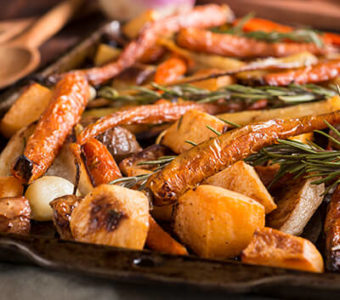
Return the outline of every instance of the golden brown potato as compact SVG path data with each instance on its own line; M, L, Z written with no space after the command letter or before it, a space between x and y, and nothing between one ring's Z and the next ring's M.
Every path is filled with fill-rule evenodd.
M76 241L107 245L112 246L135 249L143 249L149 228L149 202L147 197L141 192L129 189L116 185L100 185L87 195L72 212L70 224L72 235Z
M11 170L15 162L19 156L23 153L26 142L31 134L34 132L35 125L31 124L30 126L20 129L16 134L14 134L0 154L0 176L8 176L12 175Z
M259 229L255 231L254 236L247 248L241 254L242 262L252 264L294 269L313 272L323 272L324 268L323 260L321 255L315 246L309 241L305 239L287 234L271 228L265 227L266 228Z
M12 233L21 234L25 234L29 233L30 229L30 213L31 211L29 203L27 199L23 197L7 197L5 198L0 198L0 232Z
M287 188L285 189L276 197L277 209L267 216L267 225L284 232L288 234L299 235L302 233L304 228L314 213L321 203L323 199L322 195L325 191L324 184L315 185L310 183L319 179L317 178L312 178L310 179L292 180L287 184Z
M251 239L255 230L264 226L265 218L264 207L253 199L238 193L215 186L205 185L201 185L195 190L191 190L187 192L179 198L175 213L174 230L182 242L187 245L197 254L202 257L211 258L227 258L239 255L242 250L247 246Z
M74 195L68 195L57 198L50 202L50 206L52 207L53 211L53 222L62 240L73 240L72 234L70 228L70 221L72 212L76 206L77 206L81 200L81 198Z
M96 66L100 66L116 59L120 55L121 51L120 49L110 46L106 44L100 44L97 49L97 51L94 58L94 65Z
M23 196L23 186L21 182L13 176L1 176L0 179L0 198L11 197L19 197Z
M228 113L219 115L218 117L235 123L241 125L245 125L250 123L259 122L280 118L296 118L309 115L316 115L336 111L340 109L340 98L338 95L327 100L311 103L302 104L283 108L279 108L267 110L241 111L243 112Z
M198 144L210 138L211 137L215 137L216 135L213 131L207 128L207 125L214 129L220 132L224 132L224 131L228 126L227 124L215 117L206 113L194 110L184 113L183 117L167 129L161 141L162 144L168 147L176 153L181 153L193 147L193 146L185 141L190 141Z
M51 97L51 91L47 88L37 83L33 83L25 89L10 109L5 115L1 121L0 127L3 135L8 138L15 134L19 130L24 127L29 125L33 122L39 119L41 114L43 113L49 102Z
M239 161L222 171L206 179L204 183L207 184L221 187L247 196L257 201L263 205L267 214L272 211L277 207L273 199L262 182L261 181L254 168L243 161Z

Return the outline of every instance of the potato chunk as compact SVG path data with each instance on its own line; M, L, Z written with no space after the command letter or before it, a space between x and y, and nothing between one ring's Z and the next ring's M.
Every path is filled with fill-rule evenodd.
M222 132L228 127L226 123L213 116L203 112L192 110L184 114L183 117L167 129L161 141L162 144L170 148L176 153L181 153L193 147L193 146L185 141L191 141L198 144L210 138L211 137L215 137L216 135L212 130L208 129L207 125L220 132Z
M287 234L274 229L266 227L255 231L253 238L247 248L242 253L242 262L251 264L262 265L300 270L314 272L323 272L324 268L323 258L315 246L309 241L305 239Z
M340 109L340 96L336 96L329 99L322 101L311 103L302 104L288 107L265 110L241 111L243 112L228 113L220 115L218 117L235 123L240 125L244 125L255 122L260 122L278 118L296 118L309 115L314 115L327 113L335 111Z
M18 197L23 196L23 186L21 182L13 176L1 176L0 179L0 198L9 197Z
M277 207L273 199L260 179L254 168L243 161L238 161L238 162L218 173L206 179L204 183L206 184L223 187L224 188L247 196L257 201L263 205L267 214L272 211Z
M195 190L190 190L180 197L176 208L174 228L181 241L188 245L194 252L200 256L208 258L227 258L239 255L242 250L248 245L256 229L264 227L265 218L264 207L253 199L238 193L215 186L205 185L201 185Z
M304 228L314 213L321 203L323 199L322 195L325 191L324 184L315 185L311 183L319 178L312 178L310 179L295 180L287 184L287 188L281 194L276 197L277 209L270 214L267 219L268 225L269 226L289 234L296 235L300 235L303 231Z
M1 121L1 131L4 136L8 138L15 134L18 130L26 126L39 119L41 114L43 113L49 102L51 97L51 91L47 88L37 83L33 83L25 89L10 109L5 115Z
M95 66L100 66L116 59L117 59L121 52L121 50L114 47L110 46L106 44L100 44L97 49L97 50L96 54L94 58L94 62Z
M149 202L147 197L141 192L114 185L100 185L85 197L73 211L71 215L70 227L73 237L76 241L106 245L134 249L143 249L149 228Z

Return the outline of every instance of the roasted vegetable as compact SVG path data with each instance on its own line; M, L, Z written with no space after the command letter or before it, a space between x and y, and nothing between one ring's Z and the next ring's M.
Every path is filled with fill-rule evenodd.
M87 195L72 212L71 217L70 226L73 238L77 241L91 243L120 247L136 249L143 249L149 228L149 202L147 197L141 192L114 185L100 185Z
M18 131L22 128L28 126L35 121L37 121L48 105L51 99L51 91L47 88L37 83L33 83L25 88L19 97L11 107L2 119L0 124L1 132L4 136L8 138L14 135Z
M69 134L75 124L77 124L86 105L89 95L89 88L86 79L78 73L70 73L59 81L52 95L52 99L48 107L40 119L33 133L29 138L25 147L24 154L19 157L13 169L13 174L19 179L29 183L43 175L50 166L57 155L66 138Z
M67 180L60 177L52 176L45 176L36 180L31 184L27 188L25 195L29 202L32 210L32 219L39 221L47 221L52 220L52 210L49 204L51 201L59 197L67 195L71 195L74 191L74 185Z
M0 232L14 233L19 234L28 234L30 230L30 213L31 211L29 203L27 199L23 197L8 197L4 198L0 198Z
M86 166L92 180L94 187L104 183L108 183L116 179L121 177L121 173L115 161L110 153L104 145L99 141L97 139L91 138L83 145L83 152Z
M315 178L311 179L293 180L295 181L288 183L289 189L282 189L281 194L276 196L277 209L270 214L267 219L267 225L288 234L296 235L300 235L308 222L315 212L323 200L323 194L325 191L324 184L315 185L311 183L321 178Z
M167 129L162 134L161 143L168 147L176 153L181 153L191 148L194 144L198 144L212 137L214 137L217 135L212 131L215 130L222 133L228 128L227 124L219 119L213 116L203 112L194 110L192 110L185 113L181 119L176 122Z
M276 209L276 205L273 199L261 181L254 168L243 161L239 161L234 164L220 172L208 178L204 182L204 184L219 186L226 189L242 194L251 198L255 200L264 206L266 214Z
M73 240L72 234L70 230L70 222L71 214L74 208L78 205L81 200L81 198L75 195L67 195L65 196L59 197L50 202L50 205L53 211L53 222L61 239L66 240Z
M188 49L194 51L226 56L242 58L263 57L272 56L277 57L281 57L299 53L305 51L319 55L325 54L328 50L325 48L320 48L316 45L312 43L298 43L288 42L271 43L260 41L254 39L223 33L216 33L204 29L194 28L186 28L180 30L177 36L177 42L180 46Z
M186 27L208 27L217 26L222 24L232 17L230 9L226 6L220 6L213 4L209 5L199 6L187 13L181 13L164 18L146 27L139 35L137 39L132 41L126 46L116 62L109 63L101 67L88 69L81 71L92 84L96 85L100 84L117 75L121 72L134 64L145 52L149 48L153 45L155 45L157 40L160 35L168 35Z
M183 59L173 56L175 57L171 57L162 63L158 65L154 77L154 82L160 84L168 84L175 81L179 79L186 73L187 69L186 63Z
M330 80L340 75L340 60L329 60L331 61L321 62L315 65L301 68L294 70L290 70L281 72L271 73L264 76L264 82L270 85L277 86L282 86L287 85L293 83L297 84L314 83Z
M324 268L323 260L321 255L315 246L309 241L305 239L287 234L271 228L263 228L255 231L254 236L247 248L242 253L242 262L251 264L262 265L300 270L302 271L319 272L319 273L323 272Z
M142 149L137 141L135 136L128 130L122 127L117 126L113 128L106 131L100 135L96 137L99 141L103 143L117 162L121 161L125 158L138 152L142 150Z
M97 50L96 54L94 58L94 62L95 66L100 66L104 64L114 60L118 58L121 52L121 50L117 48L104 44L100 44L97 49Z
M264 226L265 219L264 207L254 200L241 194L224 189L219 187L206 185L201 185L195 190L190 190L180 197L176 208L174 228L176 233L184 243L190 247L194 252L200 256L208 258L229 258L238 255L247 246L251 239L255 230Z
M340 111L314 116L309 116L293 119L277 119L266 122L249 125L228 132L202 143L177 157L160 171L151 176L148 181L146 186L150 189L153 194L155 205L165 205L176 201L180 195L189 189L194 187L205 179L213 175L239 160L241 160L258 151L265 146L275 143L278 138L283 139L312 131L315 129L322 129L327 127L325 120L331 124L340 123Z
M324 226L325 239L326 249L326 254L325 252L326 257L327 269L333 271L340 271L340 187L339 185L333 193L331 200L329 204Z
M0 179L0 198L11 197L19 197L23 196L23 186L21 182L14 177L12 176L1 176Z

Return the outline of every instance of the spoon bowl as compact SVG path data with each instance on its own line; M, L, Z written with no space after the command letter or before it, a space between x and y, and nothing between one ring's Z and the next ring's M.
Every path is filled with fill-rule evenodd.
M38 50L33 48L22 47L18 45L9 45L5 46L0 46L0 89L16 81L30 73L37 67L40 61L40 54Z

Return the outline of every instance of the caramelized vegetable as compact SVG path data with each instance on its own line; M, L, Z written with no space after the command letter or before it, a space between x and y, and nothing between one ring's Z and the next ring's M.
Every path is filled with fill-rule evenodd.
M70 73L59 81L53 93L51 102L39 121L33 133L29 138L26 145L25 150L23 155L19 157L13 169L13 173L17 178L26 182L31 182L43 175L50 166L57 155L67 136L70 132L75 124L79 122L81 114L85 108L88 99L89 93L88 83L84 77L78 73Z
M330 80L340 75L340 60L330 60L332 61L321 62L315 65L301 68L300 69L284 71L284 72L271 73L264 76L264 80L267 84L275 86L279 86L286 85L293 83L298 84L313 83Z
M150 216L149 219L149 230L146 242L146 244L150 249L169 254L178 255L187 255L188 253L185 247L179 243L175 240L157 224L155 220Z
M226 107L222 105L193 103L194 102L185 102L181 103L173 104L170 103L138 106L119 111L107 116L101 118L95 123L90 125L78 136L78 144L84 144L89 138L94 137L104 132L109 129L119 125L144 124L157 124L174 121L178 119L186 112L193 109L204 111L212 114L216 113L221 109L226 109Z
M11 197L19 197L23 196L23 186L21 182L19 180L12 176L1 176L0 179L0 198Z
M206 184L217 186L237 192L255 200L264 206L266 214L276 209L276 204L264 185L261 181L254 168L243 161L238 161L229 167L211 177L207 178L203 183Z
M71 215L70 226L73 238L77 241L91 243L120 247L135 249L143 249L146 239L149 227L149 202L147 197L141 192L132 190L116 185L100 185L85 197L73 211Z
M115 161L110 153L104 145L99 141L97 139L91 138L83 145L83 151L85 159L85 162L94 186L97 186L104 183L108 183L112 181L121 177L120 171Z
M286 184L290 189L284 189L275 197L278 208L270 214L267 219L267 225L286 233L294 235L301 235L308 222L322 202L325 189L324 184L315 185L311 183L321 178L314 178L310 179L293 180Z
M27 199L23 197L8 197L4 198L0 198L0 232L14 233L19 234L28 234L30 230L30 212L31 212L29 203Z
M207 185L200 185L197 189L188 191L180 197L176 208L174 228L176 233L184 243L188 245L194 252L200 256L208 258L229 258L238 255L247 246L251 239L255 230L264 226L265 218L264 207L254 200L241 194L219 187Z
M278 43L269 43L249 38L237 36L236 35L221 33L216 33L204 29L194 28L186 28L179 31L177 38L177 42L180 46L188 49L194 51L226 56L242 58L263 57L272 56L277 57L281 57L299 53L305 51L318 55L326 54L327 50L326 48L320 48L312 43L292 43L294 42L286 43L282 42Z
M185 74L187 70L186 63L184 60L178 57L171 57L165 61L158 66L156 72L154 76L154 82L158 83L159 84L167 84L173 82L177 80L183 75Z
M100 84L117 75L121 72L134 64L145 52L148 48L155 44L160 35L168 35L186 27L211 27L220 25L231 19L232 15L230 9L226 6L221 6L214 4L209 4L211 5L199 6L189 12L166 17L145 27L139 35L137 39L132 41L126 46L116 62L109 63L101 67L84 70L83 73L92 84L96 85Z
M326 127L325 120L332 124L340 123L340 111L337 112L314 116L310 116L294 119L279 119L266 122L248 125L241 128L229 131L213 139L207 141L183 153L177 157L160 171L151 176L147 182L147 186L153 193L155 205L165 205L176 201L180 195L189 189L194 187L208 177L213 175L232 164L247 157L251 154L256 152L268 145L275 143L278 138L284 139L293 136L312 131L315 129L322 129Z
M263 228L255 231L254 236L247 248L242 253L242 262L252 264L294 269L304 271L317 272L321 273L324 269L323 260L321 255L315 246L309 241L305 239L287 234L271 228Z
M340 187L339 185L333 193L331 200L328 206L328 209L325 221L324 229L326 246L326 260L328 269L334 271L340 271Z
M71 214L73 210L80 202L81 198L74 195L68 195L57 198L50 202L50 206L52 207L53 211L53 222L62 240L73 240L72 234L70 228L70 224Z

